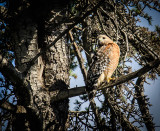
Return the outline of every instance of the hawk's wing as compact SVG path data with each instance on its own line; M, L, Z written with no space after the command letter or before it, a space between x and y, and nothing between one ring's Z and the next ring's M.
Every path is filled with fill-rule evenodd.
M102 46L94 56L94 60L89 69L87 77L87 91L90 91L96 88L97 86L98 79L102 73L106 70L107 66L108 65L110 61L109 56L112 49L112 46L109 46L107 49L107 46Z

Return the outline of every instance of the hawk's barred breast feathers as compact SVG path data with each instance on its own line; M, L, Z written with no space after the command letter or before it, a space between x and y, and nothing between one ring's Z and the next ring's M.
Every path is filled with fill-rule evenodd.
M102 35L98 36L98 39L100 47L94 57L93 56L94 60L93 63L92 63L88 72L87 79L87 85L86 89L87 91L91 91L97 88L101 83L105 81L109 82L109 80L114 72L118 65L120 55L120 51L119 46L110 39L110 38L105 35Z

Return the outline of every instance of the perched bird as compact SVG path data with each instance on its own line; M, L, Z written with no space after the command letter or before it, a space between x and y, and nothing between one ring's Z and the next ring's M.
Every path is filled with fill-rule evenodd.
M87 82L86 89L89 95L90 100L94 95L98 87L102 82L107 81L108 84L112 78L111 77L117 67L119 62L120 52L119 46L115 43L108 37L105 35L99 35L98 38L98 42L99 48L95 55L93 57L93 61L89 69L87 77Z

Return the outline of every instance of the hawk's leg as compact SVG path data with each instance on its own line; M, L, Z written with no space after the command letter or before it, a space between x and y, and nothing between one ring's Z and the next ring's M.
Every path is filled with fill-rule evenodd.
M111 78L111 77L106 80L108 84L110 81L114 81L115 79L115 77Z

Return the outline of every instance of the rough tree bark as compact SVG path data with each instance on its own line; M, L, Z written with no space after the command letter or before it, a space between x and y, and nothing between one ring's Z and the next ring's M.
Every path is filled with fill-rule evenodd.
M52 90L64 90L68 89L69 83L69 58L67 46L66 41L66 37L61 38L56 44L49 49L45 51L42 56L39 56L38 58L27 72L27 74L23 76L29 84L31 93L30 95L30 99L25 99L24 93L15 90L17 98L17 104L25 107L27 111L25 114L20 112L23 111L16 112L15 119L13 123L14 130L65 130L68 116L68 104L69 100L67 98L63 100L51 103L51 99L49 91ZM65 27L64 25L60 27L59 26L50 32L46 32L46 28L47 26L44 20L40 20L39 22L35 21L30 15L26 15L25 18L19 18L14 24L12 28L12 39L14 40L15 48L15 64L17 69L21 72L26 72L27 67L29 61L37 55L41 50L45 50L45 47L56 38L57 35L63 31ZM57 21L62 19L58 17ZM56 9L57 12L61 10ZM56 96L58 92L54 94Z
M15 64L17 69L22 72L25 71L27 65L27 61L29 61L32 57L36 55L38 51L37 32L37 28L36 30L37 25L36 23L32 21L32 19L28 17L22 20L23 19L19 20L16 24L14 24L15 31L13 28L12 39L14 40L15 48ZM37 96L38 92L42 87L42 85L40 79L38 79L38 74L40 70L37 68L40 68L40 63L38 67L38 61L36 61L36 64L29 70L27 75L24 78L30 83L32 92L33 94L31 99L30 100L32 101L26 101L21 93L21 92L15 90L17 98L17 105L21 105L25 107L27 107L29 106L39 114L41 113L35 108L38 108L39 105L38 102L36 106L35 105L36 97L38 100L38 97L43 97L40 95L41 96ZM29 128L28 124L30 123L25 121L27 121L27 120L24 114L17 113L13 124L14 130L21 130ZM42 129L40 122L41 121L37 122L40 124L39 129ZM33 99L34 96L34 101Z

